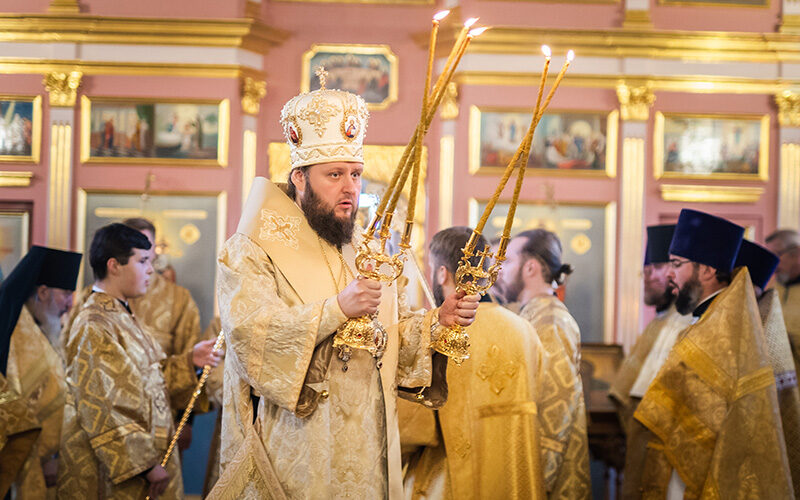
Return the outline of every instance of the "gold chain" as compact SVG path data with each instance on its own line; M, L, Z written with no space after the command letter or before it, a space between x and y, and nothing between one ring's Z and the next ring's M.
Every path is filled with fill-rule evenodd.
M335 278L332 266L328 259L321 237L318 234L317 237L320 247L334 285L338 293L341 291L340 286L340 279ZM341 251L337 251L337 254L340 260L342 267L342 272L339 274L345 274L345 287L349 276L352 280L354 277L343 257Z

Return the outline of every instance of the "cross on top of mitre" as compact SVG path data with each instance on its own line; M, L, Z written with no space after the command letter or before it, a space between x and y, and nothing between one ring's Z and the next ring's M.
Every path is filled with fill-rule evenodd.
M324 66L320 66L314 71L319 80L320 84L320 89L323 90L326 88L327 78L329 73L325 70Z

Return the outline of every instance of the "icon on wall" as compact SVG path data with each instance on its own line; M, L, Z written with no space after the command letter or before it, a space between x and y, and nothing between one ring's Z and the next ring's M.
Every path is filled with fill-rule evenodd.
M120 98L91 98L82 96L82 126L81 161L95 163L117 163L207 165L226 166L229 128L229 103L228 99L213 101L145 100Z
M398 63L397 58L388 45L370 45L348 44L343 45L315 44L303 54L302 69L301 92L309 92L320 88L320 83L315 73L318 68L323 67L328 72L326 88L348 91L364 98L370 110L382 110L398 100Z
M38 163L40 158L41 133L42 121L41 96L0 96L0 162L29 162Z

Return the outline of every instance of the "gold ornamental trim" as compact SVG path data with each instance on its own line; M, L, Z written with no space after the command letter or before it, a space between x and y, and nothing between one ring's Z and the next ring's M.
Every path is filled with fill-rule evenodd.
M583 57L625 57L667 59L678 59L684 61L702 61L795 62L800 61L800 34L790 33L727 32L713 31L656 30L648 28L629 28L598 30L538 28L528 28L497 26L474 40L466 50L470 53L540 54L542 44L549 44L554 54L563 54L572 49Z
M77 90L81 84L83 73L79 71L71 71L69 72L51 72L45 75L43 82L46 90L49 94L49 105L55 107L74 107L77 96Z
M620 106L620 111L622 119L626 121L647 121L649 117L649 111L655 101L655 95L649 85L633 86L621 82L617 86L616 91Z
M41 14L7 14L0 14L0 42L51 43L131 44L144 45L183 45L236 47L263 54L282 43L288 36L288 32L267 26L253 18L233 19L195 19L116 17L96 16L65 13Z
M779 110L778 118L781 126L800 127L800 94L788 90L787 90L775 95L775 101Z
M570 74L561 85L586 88L597 88L615 90L620 82L633 81L649 86L653 91L663 91L697 93L762 94L772 94L800 86L800 80L780 79L760 79L741 77L722 77L689 75L683 76L615 75ZM455 74L454 79L458 84L480 86L536 86L541 78L541 73L518 73L494 71L464 71ZM548 77L548 84L552 84L554 78Z
M266 81L255 79L249 76L242 77L241 86L241 105L244 113L254 115L258 115L260 108L260 102L266 95Z
M81 72L84 76L93 75L159 76L214 78L238 78L248 76L258 79L265 79L265 74L260 71L240 65L212 64L139 63L115 62L90 62L78 60L54 60L15 58L0 58L0 74L31 74L40 73L44 74L57 72L68 73L75 71Z
M705 185L684 185L662 184L660 188L662 198L664 201L697 202L738 203L756 203L761 197L764 191L764 187L727 186Z
M30 187L33 176L33 172L23 171L0 171L0 187Z

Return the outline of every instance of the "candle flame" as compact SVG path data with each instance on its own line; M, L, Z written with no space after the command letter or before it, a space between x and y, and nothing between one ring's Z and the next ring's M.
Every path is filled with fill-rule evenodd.
M450 10L446 10L438 12L434 15L433 20L438 22L442 20L448 16L450 12Z
M483 27L479 28L476 28L469 31L468 35L473 38L478 36L485 32L485 31L489 29L488 27Z
M465 28L469 28L477 22L479 18L475 17L476 18L471 18L467 19L464 25Z
M567 62L571 62L570 63L574 60L575 55L573 50L569 50L567 53L566 58Z
M541 48L543 53L546 58L550 59L552 54L550 47L547 45L542 45L542 47Z

